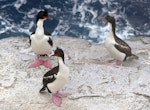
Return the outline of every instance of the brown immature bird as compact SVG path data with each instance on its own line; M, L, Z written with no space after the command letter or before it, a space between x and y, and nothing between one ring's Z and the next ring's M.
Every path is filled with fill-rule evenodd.
M138 57L136 55L132 54L131 49L131 48L128 44L118 37L117 36L115 31L116 25L115 18L112 16L107 15L106 17L102 18L99 17L98 19L101 20L108 22L110 27L110 31L107 37L105 42L105 46L110 53L115 59L116 60L115 65L122 65L123 61L126 61L127 58L132 56L137 59Z

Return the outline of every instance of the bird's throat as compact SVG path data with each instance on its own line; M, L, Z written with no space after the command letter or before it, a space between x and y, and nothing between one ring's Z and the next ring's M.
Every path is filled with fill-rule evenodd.
M37 22L37 26L35 34L36 34L37 38L40 38L38 39L43 38L44 34L44 30L43 26L44 20L40 20L40 18Z
M110 29L110 31L111 37L115 38L116 35L115 30L115 24L109 23Z

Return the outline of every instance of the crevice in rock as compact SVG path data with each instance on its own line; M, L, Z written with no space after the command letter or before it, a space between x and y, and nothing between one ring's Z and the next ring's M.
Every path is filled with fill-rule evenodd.
M102 98L106 98L104 96L98 95L84 95L82 96L75 97L73 98L68 98L71 100L77 100L83 98L95 98L99 97Z
M131 74L129 72L128 76L128 80L129 84L130 87L131 81Z
M4 87L4 89L14 88L17 81L17 78L14 78L14 80L12 84L8 86L1 86Z
M150 96L148 95L139 93L133 92L135 95L142 96L147 99L148 99L149 103L150 101Z
M150 44L150 43L145 41L141 38L140 40L143 44L148 45L146 44Z

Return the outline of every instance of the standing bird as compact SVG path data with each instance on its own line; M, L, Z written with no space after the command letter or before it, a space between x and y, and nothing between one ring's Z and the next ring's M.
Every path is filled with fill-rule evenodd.
M139 57L137 56L133 54L132 54L130 46L125 42L118 37L117 36L115 31L116 25L115 18L111 16L107 15L106 17L102 18L99 17L98 19L101 20L103 20L109 23L110 28L110 32L108 37L107 37L105 42L105 46L110 53L116 60L115 65L119 65L122 66L124 60L125 62L127 58L127 57L131 57L132 56L137 59Z
M43 76L43 86L40 91L40 93L44 92L45 89L47 89L49 93L52 93L52 99L54 103L58 106L61 106L63 96L64 97L66 97L70 94L66 93L62 93L58 92L66 83L69 77L69 68L65 65L64 60L64 53L62 49L58 48L54 51L54 56L57 56L58 58L58 66L57 66L53 68L49 71Z
M49 60L49 54L50 54L52 50L53 42L51 38L51 34L45 31L43 25L44 21L47 19L53 20L51 19L53 18L48 17L48 12L46 9L43 11L41 11L37 14L36 23L37 26L35 32L32 33L29 39L30 40L30 44L32 48L32 51L37 55L37 59L36 60L30 67L36 67L42 65L43 65L48 68L51 68L51 64ZM43 59L44 58L46 59Z

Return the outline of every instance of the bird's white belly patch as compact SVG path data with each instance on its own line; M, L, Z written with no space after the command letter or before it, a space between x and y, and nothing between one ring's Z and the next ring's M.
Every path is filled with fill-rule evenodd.
M125 57L125 54L116 49L114 45L115 43L115 41L111 39L107 38L109 39L106 39L105 46L112 56L117 60L123 61Z
M66 79L59 77L60 78L56 78L56 80L52 83L47 84L48 87L52 93L56 93L58 91L66 84L67 80L67 77Z
M34 53L39 54L49 54L51 50L51 48L49 44L47 43L49 42L43 39L39 40L33 39L35 40L32 40L31 46Z

